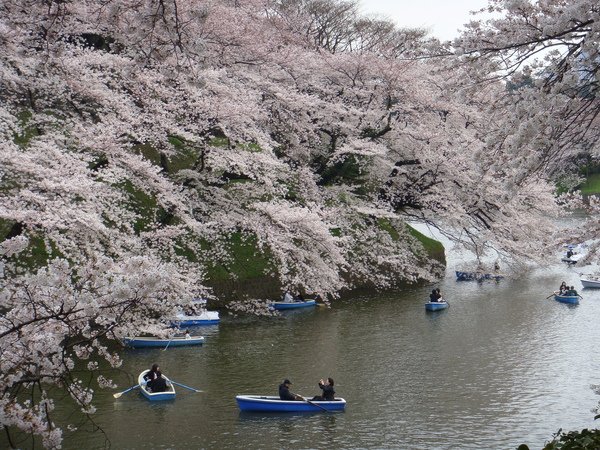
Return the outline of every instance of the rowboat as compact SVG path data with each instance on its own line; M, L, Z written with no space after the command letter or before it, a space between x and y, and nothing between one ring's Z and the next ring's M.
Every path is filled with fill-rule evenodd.
M125 337L123 340L124 345L134 348L139 348L158 347L162 348L183 346L202 345L205 340L203 336L179 336L168 339L153 337Z
M240 395L236 395L236 401L241 411L268 412L319 412L324 410L331 411L344 411L347 402L342 398L338 398L333 401L314 401L310 400L304 401L292 401L282 400L277 396Z
M293 302L273 302L269 305L276 310L281 310L294 309L301 308L312 307L316 305L316 301L314 300L299 301Z
M177 314L175 319L171 321L174 326L185 327L193 326L214 325L219 324L220 320L218 311L203 311L202 313L195 315L187 315L182 312Z
M448 302L444 301L440 301L436 302L429 302L425 303L425 309L428 311L435 311L445 309L449 306Z
M162 375L167 381L167 391L159 392L151 392L148 390L146 381L144 380L144 376L150 371L147 369L142 372L138 377L138 383L140 387L140 391L144 397L150 401L155 401L174 400L176 395L174 385L170 381L164 374Z
M585 255L577 253L570 256L566 256L566 254L562 259L561 257L561 261L566 263L569 265L574 265Z
M569 265L573 265L575 264L584 257L587 251L587 245L584 243L580 244L570 244L563 246L567 248L565 255L561 259L561 261L566 263Z
M499 281L505 277L502 275L489 273L477 272L455 271L456 275L457 281L478 281L478 282L486 280L490 280Z
M579 302L579 296L577 295L560 295L559 291L554 291L554 296L555 300L556 300L563 303L572 304L578 304Z
M600 279L596 276L592 276L586 275L588 276L582 276L580 280L584 288L600 288Z

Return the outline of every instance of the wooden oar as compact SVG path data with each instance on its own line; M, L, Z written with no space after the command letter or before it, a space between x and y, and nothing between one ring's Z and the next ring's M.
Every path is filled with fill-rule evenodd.
M141 386L138 384L135 385L129 388L122 392L113 394L114 399L115 398L118 398L122 396L123 394L127 393L132 390L137 388Z
M297 398L299 398L308 403L316 407L328 412L332 412L322 406L315 403L307 399L300 395L296 394L291 394L293 395Z
M311 401L303 397L301 398L305 399L303 400L310 404L323 410L327 412L332 412L326 408Z
M553 293L549 296L545 298L548 299L554 296L556 294L554 293Z
M171 383L176 385L190 390L196 392L203 392L202 390L196 389L185 385L174 381L172 380L170 380Z
M170 344L172 340L173 339L170 339L166 346L163 350L164 351L166 351Z

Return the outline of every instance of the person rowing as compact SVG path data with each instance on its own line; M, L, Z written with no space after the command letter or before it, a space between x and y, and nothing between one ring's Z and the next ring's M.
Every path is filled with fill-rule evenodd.
M285 379L279 386L279 396L281 400L292 401L303 401L305 400L302 396L295 394L290 391L290 387L292 384L289 379Z
M147 383L146 386L150 392L163 392L167 390L166 379L163 377L158 364L154 363L149 372L144 375L144 379Z

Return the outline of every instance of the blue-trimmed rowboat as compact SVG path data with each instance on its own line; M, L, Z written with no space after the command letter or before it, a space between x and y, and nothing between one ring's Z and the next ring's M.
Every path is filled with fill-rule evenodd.
M455 271L456 275L457 281L478 281L491 280L498 281L504 278L504 276L495 274L478 272L471 272Z
M554 299L562 303L573 304L578 304L579 302L579 296L577 295L561 295L558 291L554 291Z
M147 389L147 385L144 376L150 371L147 369L142 372L138 377L138 383L140 387L140 391L144 397L150 401L155 401L174 400L176 395L174 386L167 377L163 373L162 377L166 379L167 383L167 391L159 392L151 392Z
M333 401L292 401L282 400L277 396L240 395L236 395L236 401L241 411L268 412L322 412L323 410L332 411L344 411L347 402L342 398L338 398Z
M316 306L316 300L305 300L307 301L295 302L272 302L270 306L276 310L282 310L302 308L311 307Z
M198 315L186 315L182 313L177 314L176 318L172 322L173 326L184 327L198 326L209 325L214 325L219 324L220 320L218 311L205 311Z
M445 309L449 306L448 302L444 301L441 301L437 302L429 302L425 303L425 309L428 311L436 311Z
M171 339L152 337L127 337L123 339L124 345L134 348L142 348L161 347L159 348L172 347L185 346L202 345L205 340L203 336L196 336L182 337L178 336Z

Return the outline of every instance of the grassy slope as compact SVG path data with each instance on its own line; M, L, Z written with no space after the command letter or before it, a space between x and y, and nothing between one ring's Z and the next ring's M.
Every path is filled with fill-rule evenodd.
M271 273L276 269L268 254L261 252L256 245L256 240L251 237L243 238L241 233L234 233L228 239L227 246L231 261L227 265L207 263L207 272L208 284L215 287L216 292L223 294L228 291L253 290L253 286L264 288L265 282L276 282ZM135 149L156 165L161 165L172 175L180 170L192 168L197 160L197 153L177 137L173 136L168 139L176 149L178 154L166 159L150 146L143 144ZM120 187L128 194L130 206L140 217L133 226L138 233L151 227L155 221L163 222L164 213L152 196L138 190L127 181ZM22 262L24 266L32 269L42 266L51 256L46 252L43 239L32 239L29 254ZM429 238L407 225L411 234L421 242L430 257L445 262L444 247L438 242ZM4 240L12 227L12 222L0 219L0 241ZM399 234L388 221L380 221L378 225L395 239L399 239ZM15 136L15 141L25 147L35 132L28 133L22 136ZM198 256L185 249L182 254L192 262L197 260ZM211 142L212 145L225 145L226 142ZM260 151L257 149L248 147L247 151ZM24 115L23 120L27 121L28 117Z
M590 174L587 178L585 183L581 186L581 190L582 194L590 195L595 194L600 194L600 174Z

